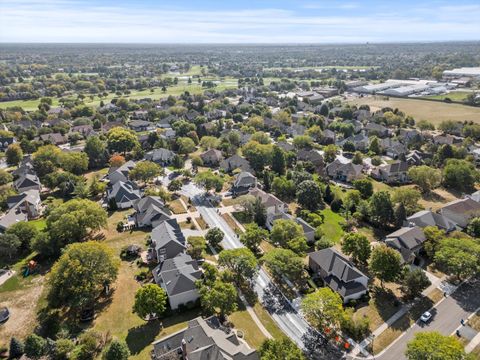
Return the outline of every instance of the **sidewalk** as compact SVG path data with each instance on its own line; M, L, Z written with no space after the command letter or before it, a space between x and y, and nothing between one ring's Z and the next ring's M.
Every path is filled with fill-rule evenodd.
M465 351L467 354L471 352L479 345L480 345L480 331L465 347Z

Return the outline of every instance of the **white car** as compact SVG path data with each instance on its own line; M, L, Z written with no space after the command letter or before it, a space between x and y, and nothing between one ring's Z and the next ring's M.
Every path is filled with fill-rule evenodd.
M425 323L426 323L432 318L432 314L430 312L426 311L425 314L424 312L420 318L421 321Z

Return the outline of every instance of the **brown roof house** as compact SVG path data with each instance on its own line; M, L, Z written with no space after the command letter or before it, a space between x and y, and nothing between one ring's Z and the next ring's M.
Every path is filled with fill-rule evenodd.
M210 149L199 155L205 165L208 166L218 166L223 159L223 157L222 152L216 149Z
M468 225L469 222L472 218L480 216L480 203L477 202L469 197L453 201L448 203L440 209L440 214L451 220L459 226L459 227L464 228Z

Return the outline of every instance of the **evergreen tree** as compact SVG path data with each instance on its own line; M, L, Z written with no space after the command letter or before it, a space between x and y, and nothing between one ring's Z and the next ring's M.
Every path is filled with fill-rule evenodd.
M9 354L10 359L15 359L21 357L24 353L24 346L23 342L15 337L12 337L10 341Z

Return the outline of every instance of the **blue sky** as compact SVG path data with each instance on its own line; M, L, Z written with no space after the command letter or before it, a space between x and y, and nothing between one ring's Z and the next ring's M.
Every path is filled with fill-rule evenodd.
M117 0L0 0L0 42L96 42L135 43L348 43L424 41L480 40L480 0L438 1L406 0L396 1L356 0L348 1L311 1L307 0L289 1L261 1L249 0L237 1L225 0L211 1Z

